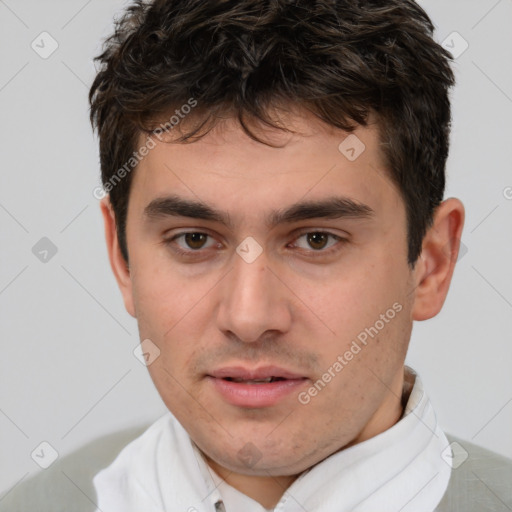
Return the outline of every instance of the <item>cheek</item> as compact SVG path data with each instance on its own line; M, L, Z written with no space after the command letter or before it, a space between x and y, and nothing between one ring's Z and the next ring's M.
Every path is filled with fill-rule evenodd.
M323 393L324 399L335 400L334 396L344 396L346 405L350 408L352 404L372 400L368 390L375 378L372 371L388 380L389 376L381 374L387 365L390 369L390 375L402 363L410 336L411 325L410 316L410 302L407 298L407 284L404 278L404 270L386 254L375 256L374 263L364 260L357 268L343 269L338 276L332 277L330 284L313 288L309 282L297 294L304 293L310 310L315 313L314 318L308 310L307 314L313 319L310 323L314 336L321 340L321 345L316 346L322 360L321 367L322 372L331 370L336 376L329 392ZM329 375L324 374L326 379L330 379ZM337 359L342 356L342 363ZM322 403L319 399L316 406ZM339 364L333 368L337 360Z
M202 284L194 283L173 273L169 261L162 265L149 262L136 261L133 266L138 270L132 277L134 301L136 305L138 322L146 327L150 326L157 331L159 337L166 333L181 321L194 306L198 304L205 292Z
M158 360L149 367L150 371L159 372L158 380L167 379L164 368L174 375L179 375L188 379L187 373L193 368L193 363L202 350L197 341L202 339L207 328L206 319L212 318L208 313L209 302L208 293L212 285L209 279L191 282L189 279L171 274L168 270L150 271L150 266L139 265L143 270L138 272L133 279L134 300L136 305L139 332L141 340L149 338L158 346L160 353Z
M403 273L397 272L392 265L380 260L378 264L373 264L369 261L333 273L329 279L314 284L309 281L303 281L302 286L293 289L308 307L310 313L316 316L315 325L321 325L318 320L323 320L323 328L335 338L341 336L353 335L378 320L380 315L393 306L394 302L402 302L404 296Z

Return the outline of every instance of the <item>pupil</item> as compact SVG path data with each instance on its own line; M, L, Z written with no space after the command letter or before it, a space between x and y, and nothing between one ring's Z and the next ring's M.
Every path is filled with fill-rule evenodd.
M325 240L327 239L327 235L326 234L317 232L318 233L313 233L309 235L308 239L308 243L310 243L314 249L320 249L324 247L325 245ZM315 243L316 244L320 243L321 247L315 247ZM324 243L323 243L318 239L323 239Z
M204 240L205 235L202 233L190 233L186 234L186 243L192 248L196 248L196 249L201 247ZM199 245L194 245L197 244Z

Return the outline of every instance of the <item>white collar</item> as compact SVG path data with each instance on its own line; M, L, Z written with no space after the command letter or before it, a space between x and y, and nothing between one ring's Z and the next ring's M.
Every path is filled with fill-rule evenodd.
M448 485L451 469L440 455L449 443L437 422L436 415L417 375L403 417L391 428L372 438L335 453L299 476L287 490L275 508L274 512L291 512L301 508L311 512L379 512L390 510L405 512L432 512L440 501ZM223 511L222 501L226 511L266 512L261 505L224 483L220 485L186 432L170 412L157 421L141 436L125 447L113 463L95 476L94 483L98 497L98 510L105 512L207 512Z

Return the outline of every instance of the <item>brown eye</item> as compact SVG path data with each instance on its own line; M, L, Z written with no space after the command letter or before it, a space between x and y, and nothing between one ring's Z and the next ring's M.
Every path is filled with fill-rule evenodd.
M192 249L201 249L205 242L208 236L203 233L193 232L191 233L187 233L183 235L185 243Z
M346 239L326 231L306 231L298 235L298 236L293 243L292 246L298 248L303 253L312 258L327 256L335 253L342 249L347 240Z
M181 256L194 258L203 255L206 250L215 247L215 241L212 236L202 232L182 232L168 239L163 240L163 244L168 247L177 254Z
M308 243L313 249L318 250L322 249L326 246L329 236L328 234L320 232L315 232L313 233L307 233L307 239Z
M326 252L328 251L321 251L326 248L328 249L337 243L335 242L343 239L329 232L316 231L311 232L305 232L299 235L296 239L294 245L302 249L311 251L312 248L314 252L315 251L319 251ZM302 239L301 244L296 243ZM329 246L329 239L333 240L332 241Z

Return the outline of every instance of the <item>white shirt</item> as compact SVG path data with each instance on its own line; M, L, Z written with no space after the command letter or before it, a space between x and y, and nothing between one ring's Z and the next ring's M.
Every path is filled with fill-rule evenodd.
M441 455L449 443L439 426L435 414L418 375L416 377L403 417L391 428L372 438L337 452L300 475L285 492L273 512L295 512L302 509L311 512L384 512L388 511L413 512L433 512L448 487L451 469ZM179 422L169 412L153 424L146 432L126 446L111 465L93 477L98 499L98 512L268 512L261 505L222 481L205 462L199 451Z

